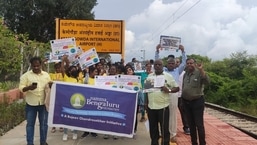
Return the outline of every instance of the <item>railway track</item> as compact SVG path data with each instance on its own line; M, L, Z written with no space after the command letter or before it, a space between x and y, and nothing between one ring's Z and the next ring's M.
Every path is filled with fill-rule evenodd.
M256 139L257 139L257 117L252 116L239 112L229 109L225 108L221 106L205 102L205 112L225 122L238 129L252 137Z

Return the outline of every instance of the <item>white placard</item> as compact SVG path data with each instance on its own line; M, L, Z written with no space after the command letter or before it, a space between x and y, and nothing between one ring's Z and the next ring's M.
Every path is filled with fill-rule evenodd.
M140 76L132 75L118 75L117 82L118 80L118 87L124 89L132 90L136 91L140 91L139 90L141 87L141 78Z
M117 75L113 75L111 76L95 76L95 86L99 86L108 87L117 88Z
M67 39L63 39L51 40L50 42L52 51L52 55L57 57L57 58L61 60L61 57L64 55L69 55L77 53L76 50L76 45L75 38L65 38Z
M82 69L82 70L89 66L93 65L99 62L98 54L97 53L95 48L92 48L84 52L79 56L78 60L80 65Z
M164 48L166 50L173 49L177 49L178 51L179 47L180 43L181 43L181 39L180 37L168 36L161 35L160 38L160 42L161 48Z

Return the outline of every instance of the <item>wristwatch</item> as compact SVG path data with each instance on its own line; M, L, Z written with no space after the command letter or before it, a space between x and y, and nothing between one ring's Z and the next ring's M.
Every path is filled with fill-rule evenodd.
M171 93L171 89L167 90L170 92L168 93Z

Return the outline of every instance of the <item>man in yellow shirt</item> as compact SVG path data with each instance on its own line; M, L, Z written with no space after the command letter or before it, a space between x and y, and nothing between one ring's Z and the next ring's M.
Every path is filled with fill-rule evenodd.
M45 87L51 80L49 75L46 71L42 71L42 62L40 58L38 57L32 57L30 61L32 70L29 71L24 74L20 77L20 81L19 88L22 92L26 92L26 98L25 96L26 104L26 121L27 119L26 131L27 145L33 145L34 143L34 130L37 114L39 119L40 127L40 145L49 145L46 143L47 137L47 133L48 127L47 123L48 117L48 113L45 106L45 92L44 94Z
M150 133L151 141L151 145L159 145L158 141L160 136L159 129L159 124L160 124L162 139L162 145L169 145L170 140L169 125L169 107L170 97L169 93L175 93L179 91L179 89L178 85L173 77L169 74L163 71L163 61L159 59L154 62L154 66L155 72L148 75L148 76L145 82L145 87L147 82L153 82L161 86L155 87L155 91L149 92L147 93L147 97L145 103L147 109L149 122ZM164 83L159 83L162 82Z

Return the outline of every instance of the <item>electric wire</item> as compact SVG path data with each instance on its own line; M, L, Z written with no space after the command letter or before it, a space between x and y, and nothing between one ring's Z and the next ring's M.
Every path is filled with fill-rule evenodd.
M152 37L147 40L152 41L155 37L159 35L167 29L173 24L187 13L198 4L202 1L200 0L197 1L190 7L180 15L177 17L169 24L165 27L158 33L154 35L152 35ZM188 2L186 0L172 15L171 14L165 22L166 24L166 21L167 21L176 13ZM144 49L145 48L144 44L143 46L139 47L139 51L140 50ZM134 49L136 50L138 50L138 49ZM163 26L165 25L160 25ZM129 49L132 50L133 50L133 49Z

